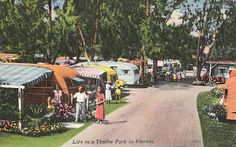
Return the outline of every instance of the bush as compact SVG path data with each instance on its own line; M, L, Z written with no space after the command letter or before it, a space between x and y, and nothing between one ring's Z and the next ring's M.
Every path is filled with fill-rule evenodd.
M226 110L223 105L220 105L219 104L215 105L206 107L203 108L205 112L209 115L210 118L215 119L219 121L225 121L226 119L226 114L227 114Z
M18 101L17 96L18 98L17 94L18 94L17 90L13 89L10 89L0 88L0 118L2 119L15 120L17 119L18 107Z
M226 120L226 110L223 105L217 105L219 104L215 105L214 105L212 109L212 113L216 113L215 114L219 121L223 121Z
M18 127L16 122L11 122L7 121L3 122L0 123L0 131L9 132L30 136L36 136L49 135L53 133L57 133L62 132L66 130L64 126L57 122L57 117L56 119L55 115L48 115L47 106L45 105L31 105L29 106L24 108L22 112L22 121L23 127L22 131L19 131Z
M29 127L38 126L42 125L47 124L49 123L49 119L46 117L44 116L48 113L47 110L47 106L45 105L41 105L33 104L29 106L24 108L22 112L22 121L24 125L24 126Z
M144 81L144 85L150 86L151 84L152 86L152 77L150 73L146 74L145 74L144 78L145 76Z
M223 96L224 92L224 91L225 90L221 89L214 88L210 90L211 94L214 96L219 97Z
M197 85L204 86L207 84L203 81L195 81L191 84L193 85Z

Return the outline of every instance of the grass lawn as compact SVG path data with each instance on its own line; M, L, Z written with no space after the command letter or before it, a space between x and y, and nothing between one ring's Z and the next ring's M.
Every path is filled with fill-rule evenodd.
M9 133L6 133L0 132L0 147L58 147L60 146L77 134L95 122L91 120L92 121L87 122L83 127L76 129L72 129L60 134L56 134L49 136L36 137L32 137L17 135ZM126 98L121 101L121 103L115 104L116 103L109 104L105 104L105 110L106 114L108 114L117 109L127 104Z
M210 92L203 92L199 94L197 102L198 104L198 110L201 123L202 132L204 144L205 147L231 147L236 146L236 124L230 124L226 122L227 123L217 122L216 120L210 119L208 115L204 112L203 108L206 106L213 105L215 104L218 98L213 96L212 96Z

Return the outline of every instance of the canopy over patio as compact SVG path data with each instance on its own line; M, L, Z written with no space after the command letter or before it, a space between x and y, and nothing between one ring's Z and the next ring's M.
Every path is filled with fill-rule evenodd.
M0 64L0 87L11 88L18 88L20 87L24 89L26 87L34 86L35 85L44 79L49 77L52 75L53 71L46 68L40 67L27 66L23 66L8 64Z
M0 87L7 88L14 88L18 89L18 104L20 115L21 113L23 104L22 102L24 98L24 94L25 90L24 89L32 87L36 85L46 79L52 77L50 76L54 76L54 77L61 88L64 94L69 96L69 92L68 87L66 80L72 80L76 82L77 83L83 82L85 81L79 78L78 79L79 73L77 72L71 68L63 66L52 65L42 64L35 64L15 63L12 63L8 64L0 64ZM22 127L21 122L20 120L19 122L19 128L21 131ZM21 120L21 116L20 119Z
M78 72L79 72L81 77L92 78L100 79L101 78L105 76L106 72L103 70L95 67L83 66L74 66L73 68Z
M79 77L81 75L73 69L69 67L56 65L44 64L36 64L20 63L10 63L5 65L14 66L12 65L19 66L25 66L33 68L43 68L48 70L52 72L54 75L60 87L65 95L69 95L68 87L66 83L66 80L69 79L76 81L77 82L83 82L83 80L74 80L74 79ZM27 74L29 74L28 72Z
M18 105L20 114L21 115L22 107L23 91L26 87L33 86L40 82L46 78L50 77L52 74L54 72L46 68L40 67L26 66L22 66L11 64L0 64L0 87L7 88L17 88L18 90ZM20 116L19 127L20 131L22 129L21 118L21 116Z

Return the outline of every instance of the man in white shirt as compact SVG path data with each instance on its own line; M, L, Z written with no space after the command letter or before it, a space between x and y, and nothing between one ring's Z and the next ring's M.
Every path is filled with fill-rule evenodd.
M75 93L76 94L72 97L76 99L76 117L75 122L78 122L78 119L80 118L80 114L82 117L81 121L86 121L85 110L86 112L86 101L88 97L84 91L84 88L83 87L79 87L79 92Z

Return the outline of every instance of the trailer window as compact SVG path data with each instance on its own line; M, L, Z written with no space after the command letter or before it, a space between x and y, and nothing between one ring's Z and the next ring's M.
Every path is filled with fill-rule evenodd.
M116 70L117 68L117 66L111 66L112 69Z
M123 74L128 74L129 70L123 70Z

